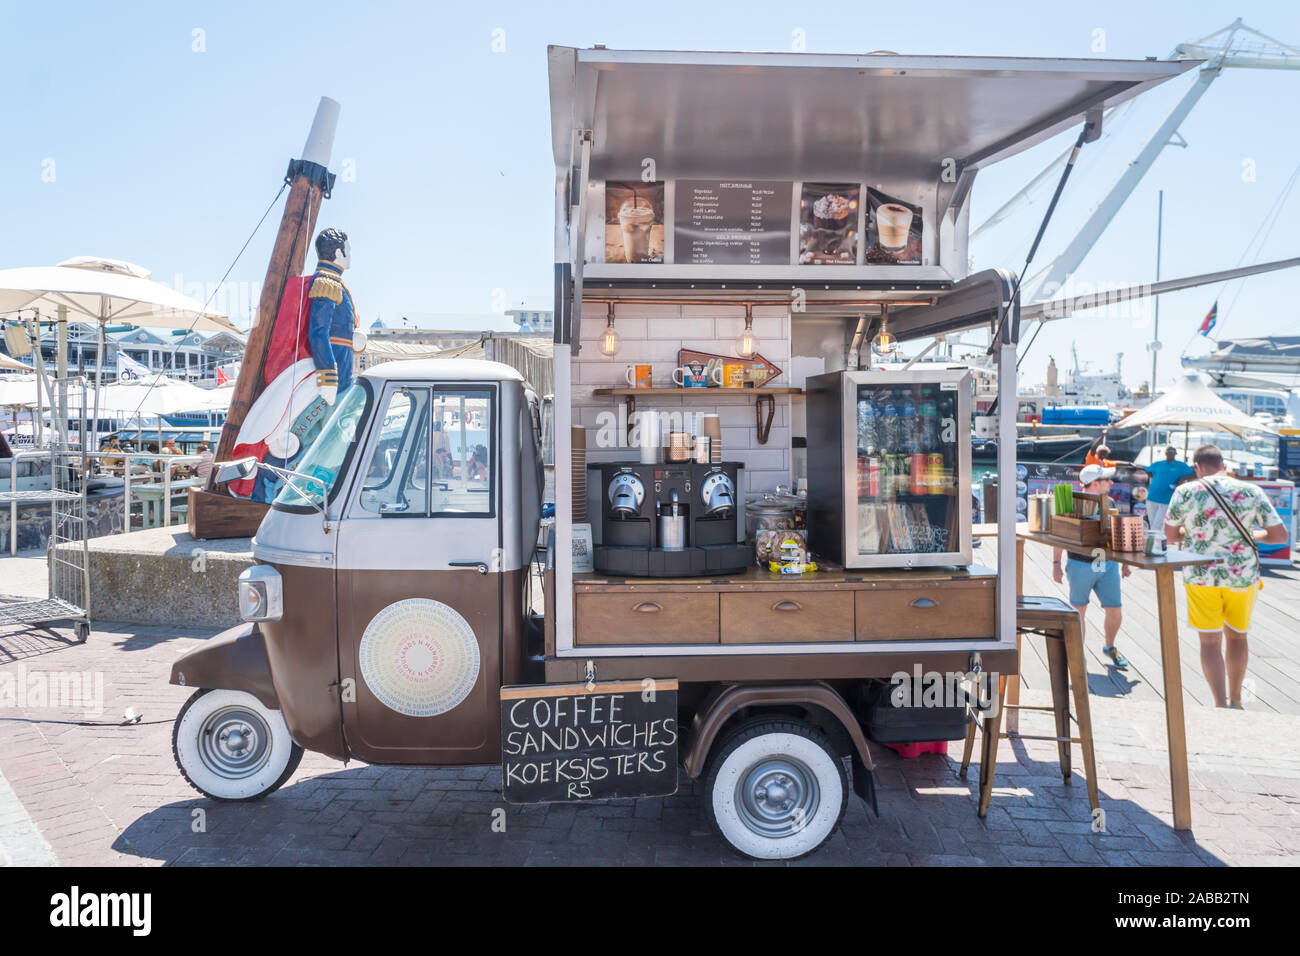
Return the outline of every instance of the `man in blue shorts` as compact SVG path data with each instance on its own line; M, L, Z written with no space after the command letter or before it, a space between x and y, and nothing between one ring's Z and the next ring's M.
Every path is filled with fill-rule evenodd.
M1063 571L1061 548L1053 548L1053 578L1058 584L1069 578L1069 601L1080 614L1081 626L1086 634L1085 617L1091 594L1095 592L1104 612L1104 639L1103 653L1120 669L1126 669L1129 663L1115 646L1115 640L1122 622L1121 597L1121 576L1128 577L1132 570L1126 565L1122 568L1114 561L1104 561L1081 555L1069 554ZM1092 464L1080 470L1080 482L1084 492L1095 494L1109 492L1115 472L1115 468Z

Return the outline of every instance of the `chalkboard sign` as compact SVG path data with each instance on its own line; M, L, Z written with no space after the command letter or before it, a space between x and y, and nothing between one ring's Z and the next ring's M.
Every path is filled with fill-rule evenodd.
M589 691L585 684L510 686L501 688L502 773L504 798L510 803L569 802L628 797L669 795L676 792L678 739L676 679L595 683Z
M675 261L679 264L787 264L790 260L792 183L786 182L762 181L714 181L680 180L676 184L675 226Z

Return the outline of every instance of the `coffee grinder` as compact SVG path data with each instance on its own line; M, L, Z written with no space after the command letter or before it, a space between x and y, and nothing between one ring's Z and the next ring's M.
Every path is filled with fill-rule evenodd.
M616 462L588 464L589 516L598 517L593 523L594 552L593 560L596 571L619 576L669 577L737 573L749 568L752 552L743 542L742 516L735 502L741 464L737 463L702 464L691 462L656 464Z

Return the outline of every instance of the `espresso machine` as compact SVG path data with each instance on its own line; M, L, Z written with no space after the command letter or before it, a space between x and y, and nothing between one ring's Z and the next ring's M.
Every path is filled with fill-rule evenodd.
M705 464L690 462L655 464L615 462L588 464L588 513L593 519L594 567L600 573L624 576L671 577L736 573L746 570L752 562L752 550L743 543L742 511L737 505L740 463Z

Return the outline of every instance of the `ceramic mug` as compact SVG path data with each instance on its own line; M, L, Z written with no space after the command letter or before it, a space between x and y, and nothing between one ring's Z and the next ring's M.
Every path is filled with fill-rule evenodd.
M625 379L628 385L637 388L652 388L652 366L648 364L628 365L625 369Z
M673 370L672 377L674 384L679 387L696 388L709 386L710 378L709 372L704 362L689 362Z
M724 373L722 381L722 385L727 388L743 388L745 384L746 372L746 366L739 364L733 364L729 363L724 366Z

